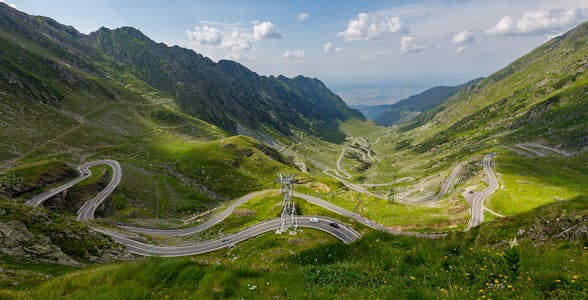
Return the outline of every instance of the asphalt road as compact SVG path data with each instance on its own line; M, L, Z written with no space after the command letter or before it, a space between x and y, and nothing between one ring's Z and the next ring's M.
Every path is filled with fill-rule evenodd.
M105 164L110 165L114 169L116 165L118 169L119 178L121 173L120 165L116 161L110 160L102 160L98 161L94 161L83 164L78 167L78 171L80 174L78 177L62 185L51 190L38 195L26 201L26 204L30 206L40 206L43 202L60 193L70 188L76 184L90 177L92 174L89 168L93 166Z
M467 231L476 226L480 225L484 220L484 199L495 191L498 187L498 182L492 169L491 164L491 160L496 154L487 154L483 161L483 166L488 176L489 186L485 189L476 195L472 201L471 208L471 216L467 226L464 231Z
M223 238L184 246L170 247L155 246L133 240L122 235L105 229L92 226L94 230L107 234L120 243L124 245L132 252L140 255L153 256L174 256L193 255L213 251L230 246L261 234L281 228L280 219L272 219L255 225L239 232ZM55 189L38 196L26 202L29 206L37 206L47 199L63 191L81 181L91 176L89 167L102 164L111 166L113 170L113 176L108 185L95 197L85 203L77 212L77 220L81 221L93 219L95 211L100 204L113 192L120 182L122 175L122 169L118 162L111 160L92 161L82 165L78 169L81 175L73 180ZM345 243L350 243L362 237L358 232L344 225L339 220L315 216L320 222L310 222L310 216L299 216L298 221L298 226L321 230L333 235ZM211 227L224 219L238 206L256 196L273 190L252 193L242 197L233 202L227 209L216 215L208 221L196 227L183 229L171 230L141 229L143 228L125 227L134 231L151 234L170 235L183 235L198 232ZM338 223L338 228L332 227L330 223Z
M211 217L210 219L203 223L194 227L178 229L153 229L129 226L119 226L120 228L135 232L153 235L170 236L185 236L203 231L219 223L229 216L234 210L234 209L253 198L257 196L277 191L279 190L265 190L248 194L239 198L233 202L225 209L219 213Z
M515 145L520 148L533 153L539 156L539 157L543 157L547 156L543 153L539 151L532 149L533 148L537 148L545 150L552 152L554 152L567 157L571 156L571 153L564 150L559 149L551 147L550 147L536 143L520 143Z
M108 184L103 190L99 192L97 196L83 204L80 208L77 213L77 220L80 221L92 219L94 218L94 214L98 206L111 194L121 181L122 175L122 171L121 167L119 163L113 160L102 160L100 161L90 162L90 163L83 165L89 174L91 174L88 167L93 165L104 164L111 166L113 170L113 175L111 180Z
M219 239L202 242L183 246L156 246L136 241L113 232L98 228L94 229L110 236L116 241L126 246L130 252L140 255L147 256L151 256L174 257L201 254L229 247L253 237L260 235L264 233L274 231L280 228L280 219L272 219L255 225L239 232ZM336 220L323 217L314 217L319 219L319 223L311 222L309 216L300 216L298 220L299 227L314 228L331 234L345 243L349 243L358 239L362 236L352 229L343 225ZM330 223L335 222L339 224L339 228L332 227Z
M140 255L153 256L176 256L193 255L213 251L232 246L237 243L267 232L273 231L280 228L280 219L273 219L260 223L236 233L219 239L182 246L155 246L133 240L118 233L101 228L92 227L93 229L111 236L115 240L126 246L132 252ZM69 188L92 175L88 167L103 164L111 166L113 170L113 177L107 186L97 196L85 203L78 211L78 221L94 219L95 209L113 192L120 182L122 175L122 170L118 162L111 160L102 160L87 163L79 166L80 176L69 182L57 188L37 196L27 201L28 205L37 206L47 199ZM219 223L232 213L234 209L254 197L270 192L275 190L265 190L246 195L233 202L223 211L215 215L206 222L195 227L179 229L152 229L123 226L121 228L137 232L154 235L169 235L180 236L200 232ZM444 236L442 233L434 234L405 232L387 227L322 199L301 193L295 192L294 197L300 198L346 217L351 218L371 228L388 232L392 234L432 238ZM298 221L299 227L306 227L321 230L333 235L345 243L349 243L358 239L362 236L351 228L343 225L340 221L323 217L317 217L321 222L311 222L309 216L299 216ZM472 216L468 224L467 230L483 222L483 200L497 188L497 181L489 163L494 155L490 154L485 157L483 164L490 181L490 186L475 197L472 204L471 212ZM444 185L451 183L459 170L461 163L445 182ZM339 224L338 228L332 227L331 223ZM448 188L442 187L442 191L447 192Z

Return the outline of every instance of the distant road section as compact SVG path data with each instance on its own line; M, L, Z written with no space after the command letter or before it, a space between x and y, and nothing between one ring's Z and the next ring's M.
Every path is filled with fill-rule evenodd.
M540 157L546 157L546 153L536 150L539 149L546 150L550 152L552 152L568 157L572 155L571 153L564 150L559 149L542 145L541 144L533 143L520 143L515 145L515 146L519 148L527 151L536 155Z
M491 165L491 161L495 154L487 154L483 161L483 166L488 176L489 186L485 189L476 195L472 201L471 206L471 216L466 228L465 227L465 232L476 226L480 225L484 220L484 199L495 191L498 187L498 182L492 169Z

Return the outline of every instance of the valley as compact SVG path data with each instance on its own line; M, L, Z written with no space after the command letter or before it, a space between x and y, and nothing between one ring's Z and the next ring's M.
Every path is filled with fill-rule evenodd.
M436 87L394 104L378 122L367 120L360 112L349 107L318 78L261 75L230 59L215 61L192 50L156 42L135 28L99 29L86 35L47 17L32 16L0 2L0 280L0 299L85 299L89 298L174 299L244 298L259 299L434 299L581 299L588 296L588 255L588 134L588 22L552 39L493 74L454 87ZM284 227L285 201L292 201L297 222ZM285 188L282 176L292 176L290 195Z

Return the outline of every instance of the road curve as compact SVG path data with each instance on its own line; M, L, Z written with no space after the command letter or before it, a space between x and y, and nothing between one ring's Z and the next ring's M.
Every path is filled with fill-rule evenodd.
M239 206L257 196L280 190L264 190L262 191L254 192L241 197L230 204L226 209L215 215L205 222L194 227L175 229L154 229L129 226L119 226L120 228L139 233L164 236L182 236L189 235L203 231L219 223L225 219Z
M232 235L219 239L184 246L172 247L166 247L150 245L130 239L119 234L105 229L89 225L93 229L111 236L116 241L126 246L132 252L140 255L155 256L174 256L193 255L213 251L230 246L234 244L267 232L281 228L280 219L273 219L255 225ZM47 199L63 191L77 183L91 176L89 167L102 164L110 165L113 170L113 176L108 185L95 197L85 203L78 211L77 221L93 220L95 211L100 204L113 192L120 182L122 175L122 169L118 162L111 160L92 161L82 165L78 169L81 175L73 180L55 189L31 199L26 202L29 206L37 206ZM298 220L298 226L318 229L333 235L345 243L350 243L362 237L358 232L342 224L338 220L322 217L316 217L320 222L312 222L309 216L300 216ZM175 235L190 234L190 231L195 232L201 231L214 225L226 218L236 207L256 196L270 191L271 190L252 193L242 197L233 203L224 211L220 213L208 222L194 228L178 229ZM156 233L162 230L133 228L128 227L134 231L142 230L146 233ZM338 223L337 228L329 224Z
M385 226L363 216L340 207L332 203L319 198L304 194L296 192L294 192L292 196L303 199L311 203L322 207L336 213L353 219L369 227L374 229L384 231L396 235L413 236L420 237L435 238L439 237L446 236L446 234L440 233L425 233L409 232L393 229Z
M111 160L101 160L82 165L87 173L88 174L92 174L88 168L91 166L99 164L105 164L110 166L113 170L113 175L111 180L108 184L103 190L99 192L97 196L83 204L80 208L77 213L77 221L89 220L94 218L94 214L99 205L111 194L121 181L122 175L122 169L120 165L117 161Z
M467 231L476 226L480 225L484 220L484 199L495 191L498 187L498 182L492 169L491 164L491 160L496 154L487 154L483 161L483 166L488 176L489 186L485 189L476 195L472 201L471 208L471 216L466 228L463 231Z
M100 160L98 161L94 161L83 164L78 167L78 171L80 175L74 179L60 186L48 191L38 195L26 201L26 204L30 206L40 206L43 202L60 193L70 188L76 184L90 177L92 174L89 168L93 166L106 164L111 166L115 171L115 175L118 175L118 181L115 182L114 177L113 178L107 187L112 186L112 189L106 194L100 194L92 200L94 200L101 196L100 203L111 193L120 181L122 171L118 162L111 160ZM96 200L94 203L98 202ZM93 217L93 210L92 215Z
M94 228L95 230L111 236L114 240L126 246L130 252L140 255L147 256L151 256L174 257L201 254L233 246L233 245L264 233L273 231L280 228L280 219L276 218L262 222L234 234L229 235L219 239L201 242L183 246L156 246L133 240L113 232L99 228ZM328 233L336 237L345 243L350 243L360 238L362 236L352 229L339 223L339 221L333 219L322 217L316 217L320 222L312 222L309 216L300 216L298 219L298 226L303 227L317 229ZM339 224L339 229L329 225L334 222Z

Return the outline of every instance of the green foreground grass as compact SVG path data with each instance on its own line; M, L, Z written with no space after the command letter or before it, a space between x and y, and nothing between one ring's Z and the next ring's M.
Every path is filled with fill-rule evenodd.
M363 239L350 245L341 244L326 234L306 229L297 236L267 234L240 244L233 248L195 257L174 259L148 258L137 262L95 266L52 279L34 288L23 290L0 290L0 298L13 299L116 299L123 295L127 299L242 299L299 299L303 298L324 299L340 298L347 299L568 299L580 299L588 297L588 281L585 271L588 267L587 241L585 236L564 239L556 238L558 233L583 224L588 216L588 199L584 196L568 201L550 204L525 214L485 224L467 233L454 234L444 239L423 239L394 236L379 232L371 232ZM518 244L512 247L509 243L515 237Z

